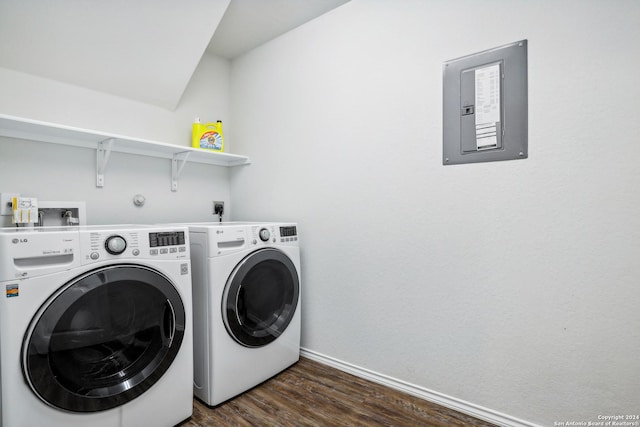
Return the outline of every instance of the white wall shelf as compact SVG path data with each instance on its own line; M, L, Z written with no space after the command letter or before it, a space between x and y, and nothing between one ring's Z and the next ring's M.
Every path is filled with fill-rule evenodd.
M248 157L234 154L214 152L185 146L181 146L141 139L49 123L0 114L0 136L88 148L96 149L96 186L100 187L104 186L104 174L111 152L117 152L171 159L172 191L177 191L178 178L187 162L201 163L229 167L247 165L251 163Z

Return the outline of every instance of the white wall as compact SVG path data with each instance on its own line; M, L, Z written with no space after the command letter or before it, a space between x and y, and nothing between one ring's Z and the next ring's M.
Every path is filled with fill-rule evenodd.
M180 176L177 193L171 191L171 160L116 153L112 153L106 171L104 188L95 188L96 170L95 150L85 149L0 137L0 192L15 192L45 200L87 201L87 221L92 224L215 220L211 213L213 200L226 200L225 209L230 215L231 209L227 168L193 163L188 163ZM203 121L227 120L229 116L229 60L205 54L174 112L146 104L0 68L0 113L80 128L186 146L191 145L191 125L195 117L200 116ZM134 195L140 193L147 197L147 202L143 208L135 207L132 201ZM8 225L9 218L3 217L1 225ZM227 144L227 151L232 150L232 144Z
M490 1L355 0L231 62L231 87L235 150L252 157L252 166L230 172L235 220L298 220L301 236L303 271L303 346L310 350L533 423L552 426L555 421L597 421L598 415L638 414L640 391L640 286L640 189L637 101L640 97L640 3L634 0ZM442 167L442 65L444 61L526 38L529 42L529 159Z

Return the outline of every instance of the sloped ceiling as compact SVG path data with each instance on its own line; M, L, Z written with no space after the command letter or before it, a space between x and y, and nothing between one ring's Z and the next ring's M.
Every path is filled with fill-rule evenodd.
M230 59L234 58L331 10L351 0L232 0L207 50L211 53Z
M228 0L0 0L0 66L11 69L108 93L173 110L177 104L228 5Z
M348 1L344 0L231 0L208 0L0 0L0 67L63 82L173 110L175 109L206 48L211 53L231 59Z

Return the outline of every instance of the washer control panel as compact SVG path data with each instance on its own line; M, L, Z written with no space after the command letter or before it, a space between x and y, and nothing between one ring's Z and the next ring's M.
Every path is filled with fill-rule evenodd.
M126 240L122 236L114 235L107 238L105 242L105 248L107 252L113 255L117 255L122 254L125 250L127 246Z
M149 233L149 247L174 246L185 245L185 232L181 231L173 231L171 232L155 232Z
M91 230L84 233L83 244L84 249L83 260L87 262L125 258L123 257L150 259L174 259L189 258L188 238L186 230L170 230L120 229Z
M153 256L166 254L181 253L186 251L185 231L166 231L164 232L155 232L149 233L149 243L150 249L149 253Z

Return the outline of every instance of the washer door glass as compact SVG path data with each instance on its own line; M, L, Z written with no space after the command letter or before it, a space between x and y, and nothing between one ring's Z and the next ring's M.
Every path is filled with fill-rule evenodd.
M237 265L227 281L223 296L222 310L225 325L229 334L239 343L248 347L257 347L266 345L278 338L286 329L293 317L298 303L299 289L298 273L292 261L280 250L268 248L258 250L248 255Z
M185 311L181 298L172 283L162 274L145 266L119 265L99 269L75 279L65 285L44 304L34 318L25 336L22 352L23 373L32 390L49 405L72 412L95 412L120 406L148 390L167 370L180 348L185 330Z

